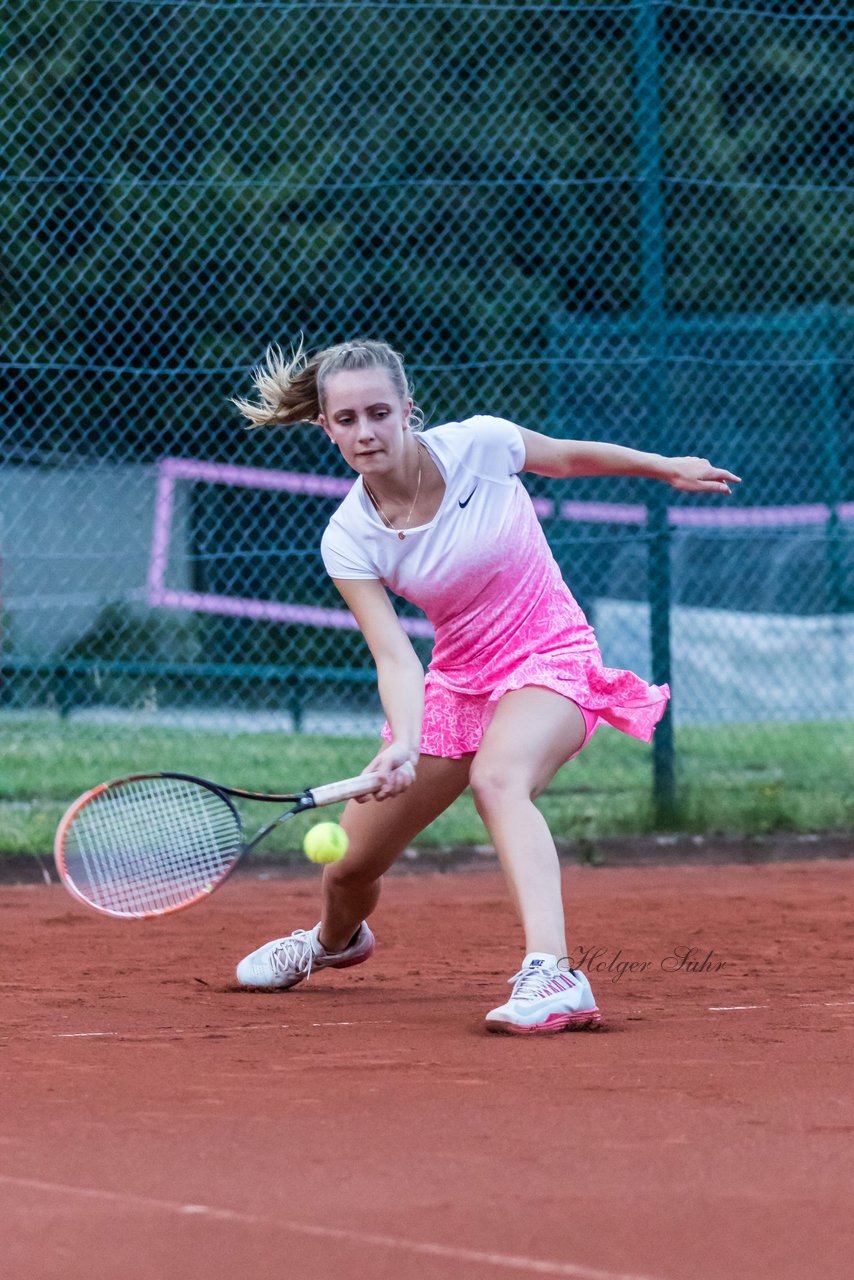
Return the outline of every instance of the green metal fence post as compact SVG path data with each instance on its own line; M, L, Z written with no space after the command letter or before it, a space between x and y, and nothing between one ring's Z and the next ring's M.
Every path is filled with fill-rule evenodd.
M845 609L845 580L841 524L839 509L842 499L842 482L844 470L839 424L838 398L834 366L835 354L833 315L830 306L821 306L818 320L819 398L823 452L824 490L827 496L829 515L825 530L825 540L830 609L836 615Z
M835 370L835 347L834 316L830 307L826 304L821 307L818 319L819 389L824 482L823 486L829 510L824 542L829 606L833 620L833 672L836 687L833 696L839 706L844 706L849 660L843 623L847 602L846 597L843 533L839 510L843 494L844 463L840 433L838 399Z
M635 22L635 50L636 134L640 223L642 340L645 358L644 401L652 449L666 450L667 408L667 348L666 283L664 257L665 226L661 167L661 118L658 38L655 0L645 0L637 6ZM650 636L653 681L659 685L671 681L671 598L670 543L666 488L655 486L648 507ZM669 705L653 740L653 794L656 820L668 821L676 805L675 752L672 709Z

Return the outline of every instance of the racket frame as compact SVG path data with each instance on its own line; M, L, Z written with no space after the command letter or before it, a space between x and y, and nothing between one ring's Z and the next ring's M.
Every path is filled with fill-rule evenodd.
M278 826L297 815L315 808L372 793L380 786L378 775L370 773L294 793L261 793L225 786L197 776L173 771L135 774L100 784L79 796L68 808L59 822L54 841L54 859L58 875L64 887L76 898L89 908L112 917L125 920L154 918L187 909L207 897L229 877L241 860ZM197 785L213 793L227 805L235 820L239 842L238 850L224 870L210 883L188 900L151 910L134 912L114 910L94 902L79 889L69 871L64 846L67 833L77 815L100 796L131 783L157 779L171 779ZM232 798L268 803L291 804L292 807L261 828L250 841L246 841L242 820Z

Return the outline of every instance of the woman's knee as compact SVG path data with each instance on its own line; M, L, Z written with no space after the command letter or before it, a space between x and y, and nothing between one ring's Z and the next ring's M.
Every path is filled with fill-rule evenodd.
M472 765L470 776L470 785L475 805L480 814L487 813L511 803L517 803L530 799L533 790L528 779L521 773L488 758L480 759L476 758Z
M328 864L324 867L324 880L327 888L346 892L352 890L362 890L375 884L379 885L382 879L382 871L375 866L357 859L351 859L348 855L339 862Z

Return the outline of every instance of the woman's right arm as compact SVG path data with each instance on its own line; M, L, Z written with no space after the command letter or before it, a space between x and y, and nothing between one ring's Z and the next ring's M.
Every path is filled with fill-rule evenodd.
M378 771L385 782L377 795L378 800L398 793L411 783L419 756L424 702L424 673L422 665L392 606L384 587L375 579L335 579L335 584L358 624L376 664L380 699L392 733L392 744L380 751L365 771Z

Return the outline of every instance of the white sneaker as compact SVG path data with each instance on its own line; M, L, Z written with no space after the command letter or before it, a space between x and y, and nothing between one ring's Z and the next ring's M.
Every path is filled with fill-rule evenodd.
M319 943L320 922L310 931L298 929L288 936L269 942L248 955L238 965L236 971L237 980L241 985L259 988L288 989L308 978L313 969L351 967L369 959L375 949L375 937L364 921L348 947L338 952L329 952Z
M510 1000L486 1015L486 1028L490 1031L517 1033L544 1033L596 1027L602 1020L587 978L581 971L559 969L556 956L533 952L526 955L521 970L508 981L514 984Z

